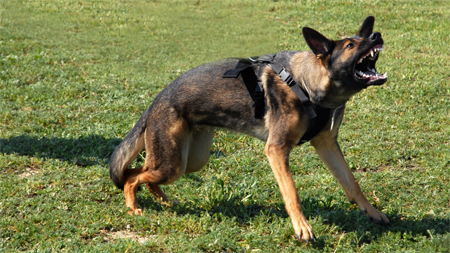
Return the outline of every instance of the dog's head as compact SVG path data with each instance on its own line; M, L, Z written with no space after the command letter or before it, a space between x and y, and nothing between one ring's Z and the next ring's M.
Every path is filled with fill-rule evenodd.
M387 80L386 74L379 74L376 69L375 65L379 56L379 52L383 50L383 40L380 32L373 32L374 16L369 16L364 21L359 30L355 36L342 39L337 41L329 40L318 32L308 27L303 28L303 35L307 43L312 51L321 63L327 70L330 80L341 89L345 89L350 93L359 91L371 85L383 85Z

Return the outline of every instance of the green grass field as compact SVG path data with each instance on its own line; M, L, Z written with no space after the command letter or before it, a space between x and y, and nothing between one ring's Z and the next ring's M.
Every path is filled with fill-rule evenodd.
M330 1L247 1L239 0L229 1L16 0L0 2L0 252L63 252L368 252L450 252L450 2L418 0ZM154 98L168 83L184 72L203 63L229 57L244 57L286 50L309 50L301 34L301 27L310 26L333 40L353 35L368 14L376 17L375 30L380 31L385 41L384 51L376 65L380 73L388 72L389 81L382 87L370 87L349 100L339 140L347 160L368 200L388 216L393 225L386 227L371 224L355 205L349 204L342 189L321 162L309 144L296 148L291 155L291 168L304 211L315 231L317 242L308 245L297 242L274 177L263 152L264 142L225 130L216 130L209 164L200 172L184 176L172 185L162 187L169 197L178 199L181 203L174 206L163 205L145 189L138 193L138 202L145 212L141 217L127 215L124 196L109 180L109 158L115 146L122 140ZM143 162L140 156L133 166Z

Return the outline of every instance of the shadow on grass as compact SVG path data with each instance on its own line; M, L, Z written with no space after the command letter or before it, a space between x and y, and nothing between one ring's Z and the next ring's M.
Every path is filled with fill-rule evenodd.
M47 159L57 159L75 164L79 166L105 165L109 162L109 158L114 150L115 146L119 144L121 140L117 138L107 139L99 135L91 135L78 138L65 138L53 137L49 138L45 137L32 137L25 135L14 137L7 139L0 139L0 153L7 154L16 154L26 156L32 156Z
M338 229L346 233L355 232L358 239L351 242L358 245L368 244L381 238L388 240L396 240L398 241L390 241L385 243L398 243L399 239L416 242L419 237L423 236L429 238L438 235L447 235L450 231L450 219L430 217L419 219L421 220L408 218L397 212L385 213L390 221L390 225L386 226L380 225L370 222L368 218L361 212L357 210L347 210L337 208L328 212L320 212L319 216L323 217L323 223L338 227ZM450 237L447 236L445 241L434 241L436 247L444 248L450 251ZM322 249L325 243L323 239L319 238L313 246L318 249ZM395 236L384 236L390 233L398 234ZM312 215L313 217L318 215Z
M314 198L302 198L302 208L309 221L317 218L325 225L332 226L336 226L337 230L346 233L355 232L357 240L352 240L352 244L358 245L367 244L385 237L389 240L395 240L402 239L417 243L417 238L421 236L429 238L438 235L444 235L443 241L435 240L435 246L443 249L450 250L449 237L447 236L450 231L450 219L426 217L419 220L411 219L406 218L399 213L386 213L392 225L384 226L373 223L359 210L355 210L356 206L348 209L348 204L343 204L337 205L330 202L324 201ZM207 207L202 207L197 204L183 203L171 207L163 206L157 201L151 197L137 196L139 205L146 209L151 209L157 211L161 211L169 209L176 211L177 215L194 215L199 217L207 215L220 222L227 218L235 218L235 221L241 224L249 224L255 217L264 216L268 218L266 222L271 223L274 216L285 219L289 217L282 202L269 205L247 204L243 203L239 198L234 198L225 203ZM326 248L327 241L325 237L318 237L312 245L313 248L320 250ZM396 236L384 236L390 233L399 234Z
M398 233L400 238L413 241L419 236L431 237L437 235L443 235L450 233L450 219L428 217L418 220L405 218L399 212L387 213L392 225L385 227L371 223L361 212L346 208L345 204L333 204L331 199L325 201L314 198L302 198L302 208L309 220L317 218L324 224L334 226L345 233L356 232L358 240L355 244L371 243L389 232ZM49 138L43 137L39 138L23 135L6 139L0 139L0 153L7 154L16 154L26 156L32 156L47 159L57 159L70 162L80 166L106 165L116 145L122 140L117 138L107 139L98 135L93 135L77 138L59 138L55 137ZM220 221L226 218L235 218L239 224L248 224L256 217L261 216L268 217L268 224L275 217L285 218L289 217L282 202L269 205L259 204L247 204L241 201L244 196L243 192L229 199L223 198L209 200L208 207L202 207L197 204L183 203L169 207L179 215L194 215L199 217L206 214ZM138 196L139 205L145 209L160 211L167 209L151 197ZM324 238L319 237L312 246L317 249L324 249L326 243ZM188 174L189 179L202 183L202 179L192 174Z

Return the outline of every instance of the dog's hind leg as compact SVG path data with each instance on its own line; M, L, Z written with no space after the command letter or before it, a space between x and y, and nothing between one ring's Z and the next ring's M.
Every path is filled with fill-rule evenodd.
M142 168L131 169L127 169L124 174L125 181L124 188L124 193L126 201L126 206L130 208L129 214L143 215L142 214L142 210L138 208L136 198L136 193L140 184L139 179L139 175L143 172L143 168L141 167Z
M166 202L170 200L159 187L160 184L169 184L175 181L185 173L188 155L191 132L187 123L183 119L177 118L172 118L168 115L164 124L147 127L145 134L145 142L146 156L144 166L139 169L130 169L126 170L124 191L127 205L131 210L131 212L138 215L143 212L137 207L136 194L139 185L146 184L149 189L156 198Z
M128 169L125 173L126 181L124 186L124 190L126 202L126 206L132 210L128 213L132 214L141 215L143 211L137 207L136 194L138 188L141 184L145 184L150 191L155 197L156 199L160 199L164 202L169 203L169 199L165 193L161 190L158 184L148 182L157 182L161 177L154 173L148 173L148 169L147 171L145 167L133 169Z
M197 127L192 133L189 139L189 143L188 156L187 160L185 173L190 173L195 172L201 169L208 161L210 156L209 152L212 142L214 132L213 127ZM155 198L160 199L168 204L173 203L180 203L176 200L170 200L164 192L160 188L157 184L146 183L146 186L155 197Z
M329 135L333 133L322 133L315 137L311 142L322 161L324 162L333 175L338 181L345 191L347 197L351 203L357 203L361 211L365 213L373 222L384 225L388 225L390 223L387 217L382 213L372 206L362 192L346 162L335 137Z
M154 196L155 198L160 199L164 202L169 202L169 199L165 193L160 189L159 185L155 184L146 183L146 185L147 187Z

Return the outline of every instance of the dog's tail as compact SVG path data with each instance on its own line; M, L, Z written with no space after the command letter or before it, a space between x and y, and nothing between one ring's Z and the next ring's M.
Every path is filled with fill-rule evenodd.
M123 190L125 182L124 175L125 171L133 160L137 157L144 147L144 137L148 112L146 111L128 134L123 140L115 149L110 159L110 177L112 181L118 188Z

